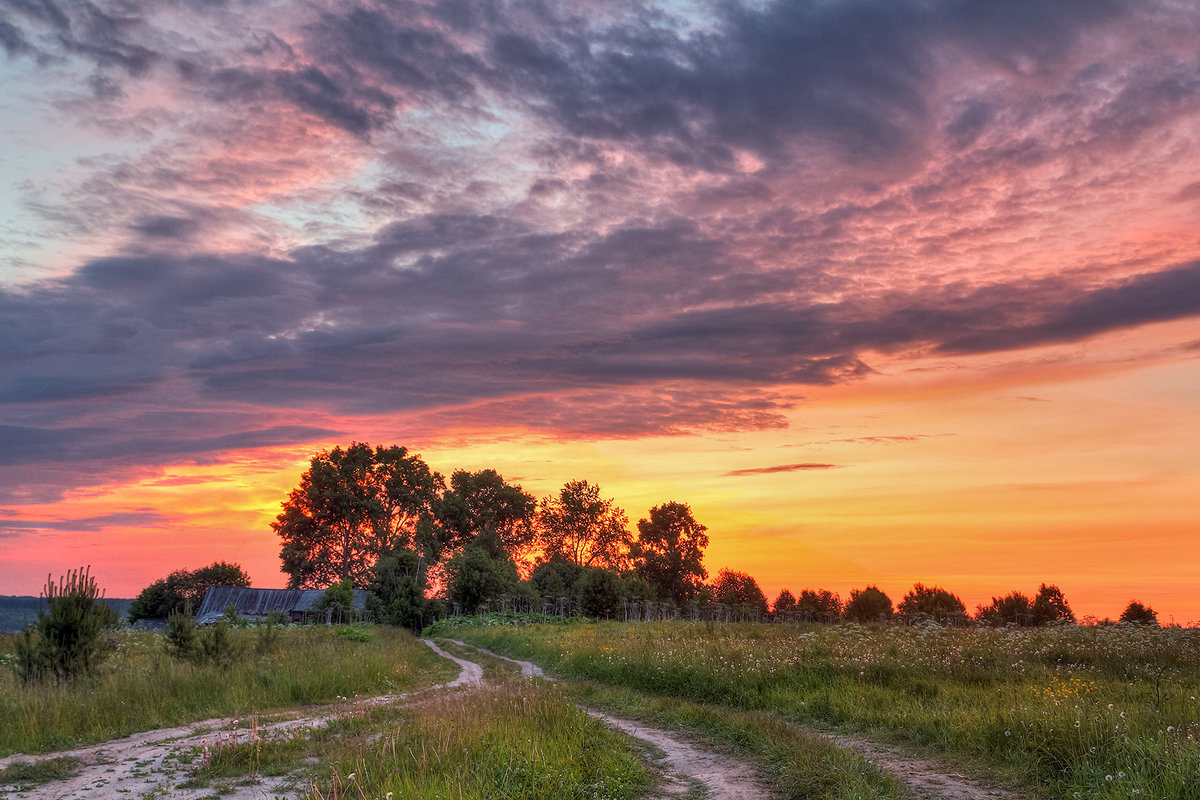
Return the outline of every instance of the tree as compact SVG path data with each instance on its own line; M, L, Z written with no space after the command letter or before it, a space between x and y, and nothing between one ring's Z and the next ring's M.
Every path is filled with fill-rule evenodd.
M758 618L765 617L767 613L767 599L754 578L746 573L737 572L727 569L721 569L713 586L715 600L738 612L741 617L751 617Z
M619 569L625 565L631 537L627 529L628 520L623 510L616 506L613 500L600 498L600 489L584 480L568 481L557 495L542 500L537 517L537 535L545 560L561 559L584 567L597 566Z
M985 623L994 627L1003 627L1009 625L1030 626L1036 624L1033 609L1033 603L1027 596L1020 592L1013 592L1001 598L993 597L990 606L978 605L975 617L977 621Z
M803 589L797 599L794 614L799 619L812 622L832 623L840 619L842 612L842 606L840 598L837 594L828 590L817 590Z
M47 608L38 612L36 625L25 629L15 641L15 668L19 677L25 682L49 679L64 681L92 672L107 653L101 637L103 629L117 624L119 616L113 608L102 602L103 595L89 569L74 570L61 578L57 587L49 576L42 596Z
M173 572L166 578L157 580L141 592L131 605L128 614L129 621L134 622L140 619L167 619L173 613L182 612L187 604L198 611L209 586L216 585L250 587L250 578L239 565L218 561L208 566L193 570L180 569Z
M897 610L901 613L910 616L924 615L939 623L943 623L965 619L966 613L965 606L959 597L940 587L927 587L918 582L903 598Z
M481 536L487 536L490 548L506 550L515 559L522 559L535 540L533 523L537 510L537 503L534 497L515 484L509 484L495 470L487 469L477 472L457 470L451 475L450 488L443 496L439 509L439 520L446 531L448 546L463 545Z
M485 601L495 600L515 592L519 579L515 564L507 554L496 558L482 547L470 545L449 560L446 571L447 598L449 602L458 604L462 613L474 614Z
M612 570L601 568L588 568L583 571L576 585L580 609L585 616L600 618L613 618L619 613L623 599L622 584L618 575Z
M422 628L427 606L425 600L426 574L422 569L422 563L416 552L409 550L396 550L380 557L373 568L366 604L366 608L377 622L407 628L416 632Z
M1127 606L1120 616L1119 622L1158 626L1157 614L1152 608L1136 600L1132 600Z
M330 616L337 615L339 621L345 617L353 615L354 610L355 592L354 586L349 578L345 578L340 581L334 583L327 587L324 593L316 602L313 607L316 612L328 612Z
M319 588L348 577L357 588L370 582L371 569L380 556L397 548L416 548L424 551L433 559L440 557L444 542L434 522L434 510L444 488L441 476L431 471L420 457L399 446L371 448L368 444L354 443L344 451L340 447L313 457L297 488L292 491L272 527L282 539L281 557L290 588Z
M796 605L796 598L788 589L784 588L780 592L775 601L772 608L772 613L775 618L781 620L788 619Z
M650 509L649 518L638 521L639 538L630 545L629 554L635 570L654 588L660 600L671 599L678 605L684 605L694 598L707 573L702 563L704 548L708 546L707 528L695 520L688 505L675 501Z
M874 586L869 586L861 590L856 589L852 591L843 612L844 618L848 621L864 623L885 621L891 618L893 611L892 601L884 592Z
M1075 616L1058 586L1041 584L1033 602L1032 611L1035 625L1042 625L1053 622L1075 622Z
M583 568L573 563L559 559L541 562L535 567L530 576L530 583L544 601L554 601L564 597L571 597L575 595L574 587L583 571Z

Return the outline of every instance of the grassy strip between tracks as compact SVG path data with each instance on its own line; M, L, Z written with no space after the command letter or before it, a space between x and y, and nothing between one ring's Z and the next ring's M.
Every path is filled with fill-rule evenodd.
M656 697L629 689L582 681L566 681L561 684L567 696L581 705L677 733L755 765L778 797L811 800L899 800L910 797L904 787L891 776L884 774L855 753L836 746L823 737L798 729L765 712L739 711L716 705L690 702L674 698ZM438 643L456 655L482 663L486 675L511 675L520 669L508 662L484 656L472 648L462 648L440 639Z

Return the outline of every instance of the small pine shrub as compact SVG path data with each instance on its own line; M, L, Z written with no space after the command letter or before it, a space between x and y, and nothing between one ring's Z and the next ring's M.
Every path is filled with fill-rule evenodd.
M276 625L276 621L281 615L275 611L271 611L267 615L264 623L257 628L257 637L255 645L255 649L258 655L267 655L274 651L278 644L279 634Z
M215 664L226 667L239 657L243 650L240 643L230 633L231 626L227 618L221 619L215 624L200 629L192 618L190 604L181 612L172 612L168 619L168 630L166 636L166 644L168 651L173 657L199 664Z
M191 605L187 603L182 611L171 611L168 617L168 629L166 635L166 646L168 651L173 657L188 660L196 659L200 651L199 631L193 619Z
M60 578L57 587L49 576L44 593L47 609L39 611L36 625L26 628L16 641L15 668L19 678L26 683L51 679L63 682L92 672L109 652L102 636L104 630L117 624L120 618L115 610L101 601L103 594L90 574L90 568L73 571Z

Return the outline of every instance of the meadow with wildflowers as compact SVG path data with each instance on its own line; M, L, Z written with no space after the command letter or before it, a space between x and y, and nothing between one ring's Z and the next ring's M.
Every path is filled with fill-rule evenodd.
M963 766L986 770L1040 796L1070 798L1200 798L1200 629L1127 625L997 629L842 625L785 625L666 622L634 624L604 623L569 626L463 627L454 635L479 646L540 663L564 675L643 693L747 711L764 711L790 723L849 732L932 749Z

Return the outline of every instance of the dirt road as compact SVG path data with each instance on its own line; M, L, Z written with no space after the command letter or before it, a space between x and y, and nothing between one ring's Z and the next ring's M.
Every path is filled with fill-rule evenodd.
M250 737L249 721L222 717L175 728L150 731L88 747L33 757L18 755L0 759L0 770L18 761L37 761L65 756L80 762L72 777L27 788L0 785L0 798L7 800L93 800L118 797L200 798L213 796L213 787L177 788L188 779L189 762L199 748L237 737ZM649 760L662 777L649 800L670 800L700 793L708 800L761 800L770 796L767 785L750 765L727 755L686 742L670 732L587 709L592 716L646 744ZM1017 795L997 788L984 786L926 759L917 758L896 747L851 737L832 737L837 744L861 752L869 761L901 778L918 800L1019 800ZM460 671L455 680L412 695L390 695L341 704L255 727L258 736L280 735L298 727L318 728L335 715L370 705L409 703L432 692L484 684L483 668L479 663L452 655L431 641L423 640L435 653L456 663ZM304 790L296 776L283 776L254 783L222 786L222 797L231 800L266 800L303 796ZM517 665L526 678L545 677L540 666L454 641L457 646Z

